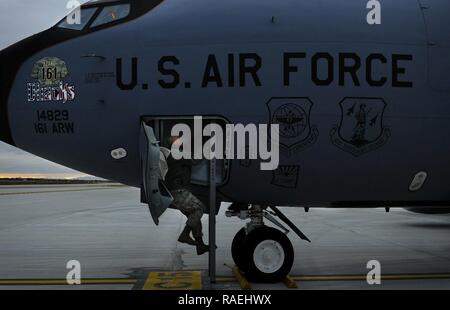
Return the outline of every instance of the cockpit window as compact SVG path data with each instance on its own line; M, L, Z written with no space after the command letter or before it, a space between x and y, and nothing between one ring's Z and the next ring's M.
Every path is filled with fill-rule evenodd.
M56 27L74 30L82 30L89 22L97 10L97 8L83 8L85 9L81 9L80 13L79 20L77 20L77 10L76 10L70 14L60 22Z
M112 22L114 22L122 19L127 17L130 13L130 4L124 4L120 5L117 5L104 7L100 13L94 21L90 27L91 28L95 27Z

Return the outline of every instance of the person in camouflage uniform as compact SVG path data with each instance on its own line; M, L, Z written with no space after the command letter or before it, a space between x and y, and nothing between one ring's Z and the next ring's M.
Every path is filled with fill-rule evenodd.
M172 207L181 211L187 218L186 224L178 239L179 242L196 246L197 254L201 255L210 250L209 247L204 243L203 238L202 226L201 219L204 213L205 207L203 203L190 191L190 184L192 161L183 159L179 160L175 160L166 149L165 152L161 151L161 159L166 161L167 169L166 167L167 173L163 177L166 185L173 197ZM177 140L172 138L172 144ZM193 237L194 239L191 238L191 232Z

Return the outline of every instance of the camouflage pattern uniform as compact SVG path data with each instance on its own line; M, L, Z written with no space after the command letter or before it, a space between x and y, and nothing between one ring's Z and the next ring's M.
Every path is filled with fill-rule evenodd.
M191 230L194 238L199 238L203 236L201 219L203 215L205 207L204 207L203 203L188 190L186 189L179 189L171 191L171 192L174 199L173 206L181 211L187 218L186 224Z
M194 195L193 195L190 190L191 166L192 164L190 160L175 160L170 155L167 159L168 171L165 177L165 183L168 189L170 190L174 200L172 204L173 207L180 210L187 218L186 226L191 230L194 238L200 238L203 236L201 219L204 213L205 207L203 203Z

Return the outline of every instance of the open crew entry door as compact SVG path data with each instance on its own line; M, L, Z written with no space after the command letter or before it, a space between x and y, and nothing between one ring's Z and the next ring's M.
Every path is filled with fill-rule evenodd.
M148 204L151 215L156 225L158 225L160 216L172 205L173 198L169 190L164 183L160 168L160 154L161 150L170 149L170 139L173 126L180 123L185 124L194 132L194 118L189 116L170 117L166 116L142 117L140 137L140 148L142 175L141 190L141 202ZM208 188L211 182L210 175L209 162L206 158L201 160L192 160L190 181L190 185L196 188L195 195L202 200L206 206L208 203ZM220 186L227 182L229 175L229 161L226 159L217 159L215 167L215 185ZM208 116L204 118L201 130L209 123L219 124L225 131L226 120L219 117ZM206 208L204 212L209 213L210 209ZM217 213L219 208L215 208Z
M173 202L173 198L163 183L159 165L160 161L160 145L154 133L153 128L142 122L140 138L142 171L142 187L141 191L148 205L152 218L157 226L159 223L159 218Z

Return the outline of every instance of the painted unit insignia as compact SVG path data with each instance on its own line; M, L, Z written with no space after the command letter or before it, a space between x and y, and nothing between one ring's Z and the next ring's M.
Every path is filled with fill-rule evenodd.
M27 102L65 102L74 100L75 96L75 86L64 82L64 80L69 74L69 72L65 62L59 58L55 57L46 57L35 63L32 70L31 76L36 82L27 83Z
M280 165L277 169L272 172L272 180L271 184L275 185L276 186L287 188L296 188L297 186L299 175L299 166L291 165Z
M46 87L51 86L57 86L69 73L65 62L57 57L47 57L38 61L33 67L31 77L39 82L42 86Z
M355 156L359 156L379 148L386 143L390 136L390 129L383 126L383 118L386 105L385 101L380 98L353 98L349 97L343 99L339 104L341 111L341 122L330 131L330 135L332 143L339 148Z
M311 126L310 119L310 114L313 104L309 98L287 97L274 97L267 102L267 106L269 111L269 124L279 124L279 136L280 150L285 152L289 156L296 152L301 151L314 144L316 141L319 134L318 130L315 126Z

